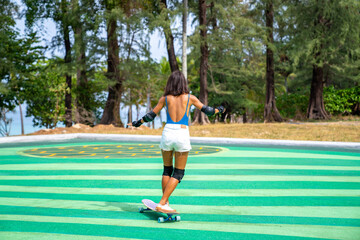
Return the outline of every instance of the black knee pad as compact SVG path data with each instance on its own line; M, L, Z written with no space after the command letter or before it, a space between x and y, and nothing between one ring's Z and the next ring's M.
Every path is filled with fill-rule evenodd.
M184 175L185 170L183 169L181 169L175 168L172 177L178 180L179 182L180 183Z
M173 166L164 166L163 176L170 176L171 177L173 173Z

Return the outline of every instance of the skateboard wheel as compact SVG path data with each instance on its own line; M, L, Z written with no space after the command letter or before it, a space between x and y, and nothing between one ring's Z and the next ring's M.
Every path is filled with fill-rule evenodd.
M175 221L181 221L181 217L179 216L175 216Z
M144 208L142 207L140 207L139 210L140 213L143 213L144 212Z
M164 218L163 217L159 217L158 219L158 223L163 223L164 222Z

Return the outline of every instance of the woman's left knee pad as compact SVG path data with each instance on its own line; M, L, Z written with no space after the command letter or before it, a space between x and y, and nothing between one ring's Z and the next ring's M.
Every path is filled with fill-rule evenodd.
M183 169L181 169L175 168L173 173L172 177L178 180L179 182L180 183L184 175L185 170Z

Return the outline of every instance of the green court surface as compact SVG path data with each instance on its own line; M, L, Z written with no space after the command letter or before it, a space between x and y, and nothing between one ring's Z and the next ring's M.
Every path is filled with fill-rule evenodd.
M161 197L162 160L158 144L148 143L102 142L75 142L33 144L0 147L0 240L37 239L83 240L122 239L271 239L360 239L360 151L322 150L311 150L296 148L271 148L259 147L194 145L189 157L184 179L179 185L170 199L171 206L181 213L181 222L158 223L157 218L162 215L153 212L139 213L137 208L142 207L141 199L147 198L158 202Z

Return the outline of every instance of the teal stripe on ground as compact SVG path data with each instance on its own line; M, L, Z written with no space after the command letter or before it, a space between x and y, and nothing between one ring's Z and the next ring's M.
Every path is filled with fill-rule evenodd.
M189 220L194 221L229 222L249 223L268 224L290 224L313 225L344 226L360 227L360 219L329 218L301 217L271 216L261 216L239 215L200 214L183 214L181 216L183 221ZM54 216L67 217L105 218L146 220L150 218L156 220L159 214L152 212L141 214L135 211L131 212L127 211L126 212L112 211L90 210L56 208L21 207L15 206L0 206L0 211L2 214L29 215Z
M282 182L276 181L227 181L225 185L223 181L186 181L186 175L183 180L184 180L179 187L186 189L264 189L360 189L360 183L356 182L318 182L306 181L302 182L294 181L286 181ZM32 186L55 187L70 187L93 188L138 188L159 189L159 181L151 180L144 181L140 180L135 180L131 181L125 180L122 181L118 180L48 180L44 181L40 180L0 180L0 185L17 186Z
M49 233L27 232L10 232L0 231L0 239L7 240L24 240L24 236L26 236L26 240L55 240L53 239L60 240L112 240L136 240L138 239L130 238L118 238L112 237L90 236L79 235L65 234L57 234Z
M212 205L177 205L171 203L172 206L183 214L204 214L229 215L273 216L300 217L327 218L360 219L360 207L344 206L225 206L217 205L216 207ZM46 208L55 208L91 210L127 212L136 212L142 204L138 202L134 203L126 202L109 202L99 201L69 200L45 199L33 198L0 198L0 205L7 206L13 206L16 202L16 206Z
M135 220L131 221L124 219L88 218L56 217L46 216L18 215L5 215L1 214L0 217L2 220L17 221L59 223L84 224L91 224L95 226L100 225L130 227L141 227L147 229L163 229L164 232L168 229L187 230L202 230L208 232L216 231L221 232L243 233L260 234L267 234L287 236L314 237L345 239L356 239L360 234L360 228L356 227L330 226L299 225L279 224L262 224L240 223L229 223L209 222L205 222L184 221L178 224L159 224L155 221L151 221Z
M328 159L296 158L281 159L277 158L270 158L248 157L244 158L236 157L225 157L220 160L217 158L199 158L190 156L188 161L192 163L204 163L204 162L213 164L220 163L225 164L227 163L232 164L236 163L249 164L262 164L281 165L285 165L289 164L296 165L323 166L321 165L332 166L360 166L360 160L346 160ZM143 158L119 158L115 159L109 158L83 158L82 160L80 155L79 158L33 158L19 158L18 156L9 157L1 158L0 164L4 165L11 164L18 164L55 163L158 163L163 161L160 156L157 158L146 158L146 156ZM114 157L113 155L110 157Z
M212 205L216 206L220 204L227 206L360 206L360 197L303 197L299 196L293 197L190 197L172 196L170 200L173 204L198 205ZM139 196L128 196L106 195L67 194L47 193L9 192L0 192L0 197L21 198L57 199L70 200L79 200L113 202L124 202L141 203L141 200L145 197ZM146 196L156 202L159 202L161 197L157 196Z
M4 221L0 220L1 231L28 232L40 232L49 233L72 234L95 236L122 237L145 239L164 239L164 229L133 227L128 227L105 225L83 224L61 223L34 222L16 221ZM194 230L172 229L166 228L166 238L175 240L184 239L185 235L187 240L195 240L204 239L204 235L208 239L228 239L261 240L265 239L270 240L294 240L309 239L309 238L260 234L233 233L229 232L206 231ZM315 237L310 239L316 239Z
M295 176L307 175L310 176L360 176L360 171L346 170L309 170L287 169L224 169L220 171L215 169L186 169L186 175L272 175ZM148 169L114 170L108 169L110 170L0 170L0 176L23 176L27 175L32 176L53 175L57 176L62 175L107 175L111 176L132 175L154 175L161 176L163 169Z

